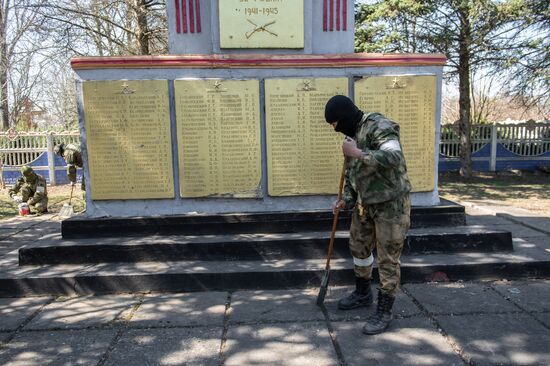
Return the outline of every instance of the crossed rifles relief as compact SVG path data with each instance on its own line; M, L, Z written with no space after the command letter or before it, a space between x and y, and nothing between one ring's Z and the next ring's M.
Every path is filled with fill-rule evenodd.
M266 32L272 35L277 37L279 35L278 34L266 28L268 27L276 22L274 19L273 21L263 24L265 25L260 26L255 23L249 19L246 20L254 26L254 28L252 31L248 32L245 34L247 39L248 39L253 35L258 32Z

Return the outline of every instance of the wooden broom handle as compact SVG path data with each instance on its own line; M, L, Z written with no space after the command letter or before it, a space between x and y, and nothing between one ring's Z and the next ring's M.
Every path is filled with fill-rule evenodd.
M326 269L330 269L330 261L332 256L336 229L339 215L340 208L336 205L336 212L334 213L331 233L327 257L326 265ZM346 158L344 158L344 162L342 168L339 184L337 203L338 204L342 197L343 188L345 179L346 165Z

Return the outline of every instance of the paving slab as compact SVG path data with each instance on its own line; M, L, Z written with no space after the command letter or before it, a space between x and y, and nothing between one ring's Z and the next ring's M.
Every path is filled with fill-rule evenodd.
M175 365L200 366L219 365L219 351L221 342L222 328L181 328L159 329L132 329L125 332L108 357L105 365L113 366L128 365Z
M17 334L14 339L0 350L0 364L4 366L41 366L50 365L54 366L77 365L96 365L106 351L111 341L116 334L115 330L67 330L63 331L23 332Z
M136 297L132 295L108 295L104 296L91 296L68 298L61 298L44 307L40 313L23 329L69 329L99 326L106 326L111 324L117 320L122 319L132 308L137 301Z
M338 309L338 303L339 299L351 293L355 288L350 286L338 287L330 287L325 298L325 306L328 312L331 321L365 320L368 315L375 311L376 307L377 290L373 284L372 288L374 299L372 306L349 310L342 310ZM406 294L399 292L394 303L393 312L395 317L407 317L421 315L421 311Z
M228 294L225 292L205 292L201 293L173 294L155 294L146 296L143 302L132 317L129 323L129 327L138 326L198 326L223 326L225 307Z
M229 310L229 321L232 323L254 323L275 322L325 320L324 316L321 310L315 303L317 296L317 291L314 289L306 289L304 290L283 290L261 291L239 291L232 294L231 301L231 306Z
M507 219L510 221L518 223L537 230L550 235L550 217L542 216L515 215L508 213L497 213L497 216Z
M411 294L429 312L433 314L462 314L476 312L517 312L518 308L516 307L493 290L490 286L477 283L461 282L453 283L439 283L409 284L403 285L403 288Z
M550 280L541 279L536 281L498 281L493 283L493 288L508 300L520 306L521 308L531 312L550 312Z
M15 330L30 316L42 306L52 299L49 297L30 297L26 298L0 298L0 330Z
M513 238L527 238L544 237L548 238L548 234L531 228L524 225L515 223L509 222L510 223L502 228L504 228L512 233Z
M7 340L10 336L12 333L13 332L5 331L0 331L0 344L1 344L7 341Z
M444 315L435 317L442 328L456 343L463 352L464 357L476 365L550 365L550 331L527 314L485 314L479 315L448 316Z
M482 214L475 215L470 214L466 215L466 225L480 225L493 226L496 228L502 229L501 225L509 225L511 221L509 221L504 218L484 213Z
M406 319L394 319L386 332L376 335L367 336L362 333L363 322L333 322L333 328L347 365L351 366L378 365L442 365L446 366L457 365L464 365L464 363L451 347L444 337L435 330L428 318L408 318Z
M335 366L339 364L326 324L321 322L312 322L308 323L261 324L251 325L234 325L229 327L223 355L225 360L224 366L261 365L301 366L305 365L326 366Z

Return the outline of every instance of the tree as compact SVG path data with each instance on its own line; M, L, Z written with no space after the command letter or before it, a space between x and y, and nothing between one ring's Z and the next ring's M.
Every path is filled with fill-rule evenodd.
M461 165L460 174L465 177L471 177L471 134L470 130L472 105L471 101L472 75L480 70L489 69L500 71L507 52L521 48L520 33L514 26L524 13L525 0L504 0L500 1L482 0L434 0L418 2L411 0L389 0L383 1L375 0L368 4L361 5L357 13L357 26L356 49L360 51L381 52L424 52L445 54L448 60L446 76L450 79L458 79L459 89L459 131L461 144L460 155Z
M41 25L34 7L42 1L24 0L19 0L12 3L10 0L2 0L0 11L0 104L2 124L2 129L7 130L10 126L10 71L13 65L15 56L19 61L29 66L28 60L22 61L29 54L19 50L18 47L29 33Z
M165 10L165 4L163 0L94 0L87 1L68 0L59 0L40 7L40 11L43 16L50 21L50 28L58 43L64 46L69 53L80 55L92 55L105 56L164 53L167 49L167 32Z
M550 3L546 0L525 0L519 17L513 25L516 31L515 40L516 48L510 48L502 59L500 68L506 71L506 77L507 92L527 108L536 107L546 118L550 118Z

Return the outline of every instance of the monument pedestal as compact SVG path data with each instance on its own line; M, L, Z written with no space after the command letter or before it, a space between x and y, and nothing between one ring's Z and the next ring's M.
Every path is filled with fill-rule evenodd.
M514 256L510 232L465 225L464 207L438 200L437 177L443 55L409 54L354 54L354 0L317 1L313 0L244 1L240 0L177 0L167 5L170 50L173 55L117 57L82 57L71 60L76 79L84 170L87 186L86 214L62 222L62 235L52 236L19 250L19 258L9 257L0 276L0 296L76 294L148 291L193 291L318 286L324 270L332 213L328 211L336 195L343 159L341 149L343 135L336 134L324 118L325 103L335 94L350 96L364 112L381 112L398 123L412 187L412 224L402 258L402 282L420 281L436 271L444 271L450 279L527 276L549 272L545 260L525 252ZM349 284L353 281L353 264L347 250L349 215L342 215L331 272L331 284Z

